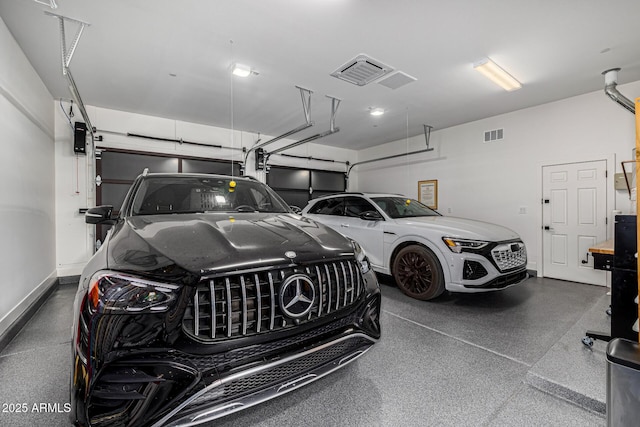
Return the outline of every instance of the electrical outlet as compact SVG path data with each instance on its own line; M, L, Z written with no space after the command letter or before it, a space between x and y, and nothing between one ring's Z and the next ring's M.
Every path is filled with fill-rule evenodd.
M519 214L527 214L527 207L520 207L519 210Z

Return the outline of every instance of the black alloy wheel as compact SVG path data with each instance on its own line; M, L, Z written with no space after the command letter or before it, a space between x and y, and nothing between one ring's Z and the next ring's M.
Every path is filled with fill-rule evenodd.
M403 293L413 298L421 300L429 300L437 297L444 292L444 279L441 267L435 255L429 249L416 245L412 245L401 249L396 256L393 263L393 276L397 285Z

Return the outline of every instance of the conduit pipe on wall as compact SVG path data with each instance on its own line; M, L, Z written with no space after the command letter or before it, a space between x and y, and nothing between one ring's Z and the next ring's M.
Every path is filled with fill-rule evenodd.
M615 68L604 71L603 74L605 78L605 93L614 101L633 114L635 114L635 107L634 103L619 92L616 87L617 83L618 72L622 69L618 68Z
M103 133L128 137L160 141L167 142L171 142L181 144L197 146L208 148L225 149L239 151L245 151L244 149L239 147L225 146L218 144L213 144L190 141L182 139L171 138L152 136L134 133L126 132L128 133L112 131L101 129L96 129L96 133Z
M310 156L303 156L288 154L283 154L281 153L276 155L287 157L300 159L312 161L318 161L334 163L339 163L344 164L348 166L351 163L348 161L342 161L333 159L329 159L321 158Z

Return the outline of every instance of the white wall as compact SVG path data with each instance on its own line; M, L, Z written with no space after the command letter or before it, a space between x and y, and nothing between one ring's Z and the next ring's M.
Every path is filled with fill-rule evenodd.
M57 273L59 277L78 275L93 252L94 226L86 225L78 209L95 206L94 176L92 160L92 153L76 156L73 151L73 131L64 112L69 112L69 103L63 102L61 107L57 104L55 116L56 124L55 149L56 175L56 195ZM226 147L248 148L255 144L258 135L238 131L232 132L227 129L95 107L87 106L87 110L93 125L104 140L95 144L99 146L142 151L158 152L243 162L245 154L240 151L226 148L204 147L124 136L128 133L182 140ZM288 154L354 162L357 152L309 143L287 151ZM341 163L331 163L285 157L274 155L268 164L346 172L345 165ZM247 160L247 175L253 175L265 183L266 177L263 171L255 171L253 152ZM268 151L294 142L294 140L282 140L264 147ZM271 136L261 135L262 141L267 141ZM83 121L78 115L73 120Z
M607 212L618 209L628 213L632 208L626 192L613 190L613 173L622 171L620 161L632 159L632 150L635 145L634 116L612 101L601 91L591 93L450 128L432 131L430 141L433 152L356 166L352 174L357 175L358 185L350 185L350 190L402 193L417 198L417 181L438 179L438 210L443 214L477 219L501 224L518 232L526 243L529 255L529 268L540 271L542 217L541 213L542 183L541 167L545 165L601 159L607 160L609 175L607 187L609 197ZM427 148L423 135L405 140L401 140L358 152L358 161ZM632 99L640 95L640 81L618 87L621 93ZM504 140L487 143L483 142L484 131L504 128ZM526 213L520 213L523 207Z
M0 336L12 324L37 297L48 289L55 282L54 165L54 122L51 96L7 29L4 22L0 20L0 122L0 141L2 153L0 158L0 270L4 273L0 284Z

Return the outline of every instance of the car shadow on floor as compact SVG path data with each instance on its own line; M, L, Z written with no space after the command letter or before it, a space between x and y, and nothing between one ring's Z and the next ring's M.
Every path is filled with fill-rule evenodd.
M403 294L397 286L392 276L376 273L377 277L380 284L383 295L389 298L407 302L414 301L419 304L430 304L445 305L466 306L480 308L502 309L516 306L524 304L531 298L532 294L531 286L535 286L536 278L531 277L524 282L509 288L486 292L462 293L445 291L443 294L436 298L428 301L422 301L411 298ZM399 292L389 292L389 288L394 288Z

